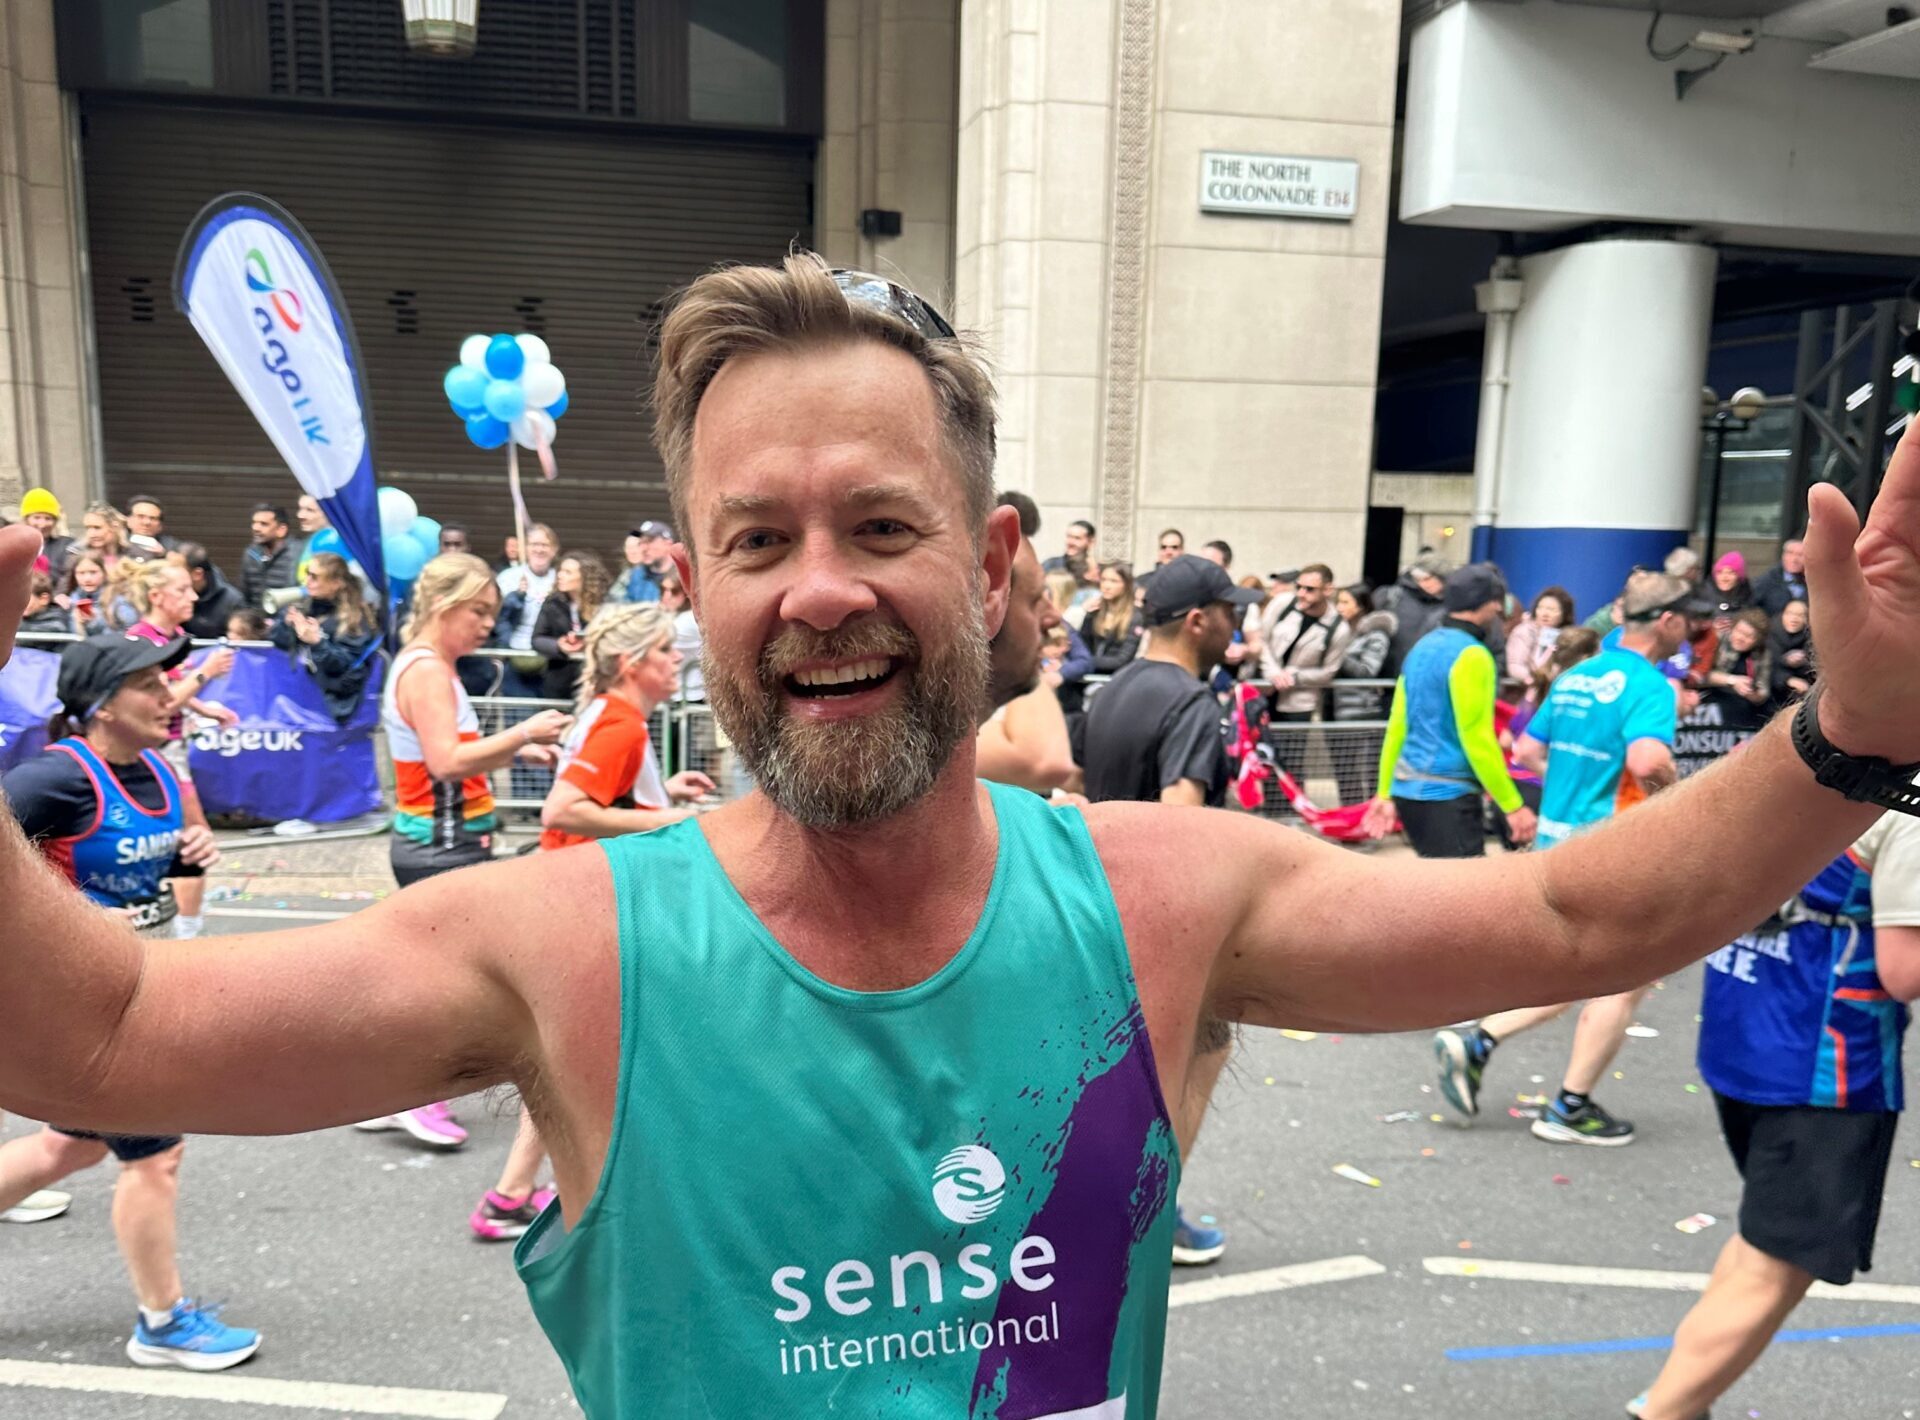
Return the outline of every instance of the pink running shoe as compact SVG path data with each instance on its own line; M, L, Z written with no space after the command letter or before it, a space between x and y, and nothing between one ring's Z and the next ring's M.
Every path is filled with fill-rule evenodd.
M443 1101L403 1112L392 1117L393 1123L419 1142L434 1148L450 1150L459 1148L467 1142L468 1132L455 1120L447 1103Z
M554 1196L553 1190L547 1187L519 1200L489 1189L468 1219L470 1227L478 1239L486 1241L504 1241L517 1239L526 1233L546 1205Z

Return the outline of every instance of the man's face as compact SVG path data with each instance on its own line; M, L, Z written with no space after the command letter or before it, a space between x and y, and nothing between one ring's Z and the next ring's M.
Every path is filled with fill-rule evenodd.
M1042 566L1030 542L1022 538L1012 571L1006 618L991 647L990 700L996 707L1033 690L1038 685L1043 646L1048 633L1063 623L1047 591Z
M1689 640L1690 620L1679 613L1670 611L1662 614L1651 624L1657 651L1657 659L1663 660L1672 657Z
M651 537L641 539L641 556L645 565L655 571L662 570L670 564L672 543L664 537Z
M1237 610L1230 602L1213 602L1205 609L1204 616L1200 664L1208 667L1218 664L1231 644L1237 625Z
M1224 569L1227 565L1225 555L1216 547L1209 545L1202 547L1198 555L1216 564Z
M1805 558L1804 543L1799 540L1789 540L1782 546L1781 565L1788 574L1797 577L1803 575L1805 570Z
M159 505L141 499L130 506L127 517L130 533L158 538L163 529L163 517Z
M440 534L438 547L439 553L465 553L469 551L469 543L467 533L461 529L443 529Z
M537 575L543 575L552 564L557 553L557 547L552 536L544 531L537 531L529 534L527 541L527 563L530 571Z
M888 818L930 792L959 746L971 739L987 696L988 637L1001 629L1018 537L1016 510L997 508L976 547L959 476L941 437L931 387L913 357L870 341L731 360L713 380L697 414L686 492L689 556L675 554L704 630L703 663L709 700L762 788L782 811L811 828L841 827Z
M44 513L33 513L25 516L24 520L27 525L39 532L43 539L52 537L59 521L55 515Z
M1156 565L1165 565L1184 553L1184 540L1179 534L1168 533L1160 538L1156 553Z
M327 520L321 510L318 501L310 495L303 495L298 499L296 516L302 532L311 535L327 525Z
M1316 618L1324 614L1327 607L1330 585L1327 579L1318 573L1309 571L1301 575L1294 585L1294 596L1297 608L1307 617Z
M1078 526L1069 526L1064 535L1064 548L1066 557L1074 559L1083 558L1087 553L1091 540L1084 529Z
M286 525L270 512L262 511L251 514L250 525L253 542L258 545L269 546L283 539L287 532Z
M1429 595L1437 598L1443 595L1445 587L1444 579L1431 573L1424 573L1416 576L1415 580L1420 589Z

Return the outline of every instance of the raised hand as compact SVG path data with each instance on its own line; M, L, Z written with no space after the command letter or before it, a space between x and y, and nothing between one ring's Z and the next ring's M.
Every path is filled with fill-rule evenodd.
M29 600L29 584L34 561L40 554L43 540L33 528L21 524L0 528L0 666L4 666L10 657L18 629Z
M1813 640L1825 689L1820 707L1822 731L1838 748L1850 754L1881 756L1899 765L1920 760L1920 421L1913 421L1900 441L1863 530L1846 496L1829 484L1810 490L1806 553Z

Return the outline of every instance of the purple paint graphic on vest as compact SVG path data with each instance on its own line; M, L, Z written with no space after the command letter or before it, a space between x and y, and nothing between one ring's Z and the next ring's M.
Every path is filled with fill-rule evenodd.
M1062 1130L1050 1198L1028 1225L1027 1232L1050 1240L1059 1261L1051 1288L1034 1293L1013 1285L1001 1289L994 1325L996 1336L1003 1321L1056 1327L1065 1333L1044 1349L994 1345L981 1349L970 1410L980 1415L983 1402L999 1402L987 1413L1009 1420L1081 1409L1107 1400L1114 1341L1126 1297L1132 1253L1169 1204L1171 1140L1160 1109L1152 1055L1138 1003L1113 1032L1129 1044L1113 1066L1085 1084Z

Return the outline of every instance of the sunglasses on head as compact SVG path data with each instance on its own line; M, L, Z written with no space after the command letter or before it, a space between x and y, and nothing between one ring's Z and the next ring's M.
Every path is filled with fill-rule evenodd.
M926 339L956 339L956 331L926 300L904 286L875 274L848 269L835 269L830 273L836 285L848 300L882 312L903 321Z

